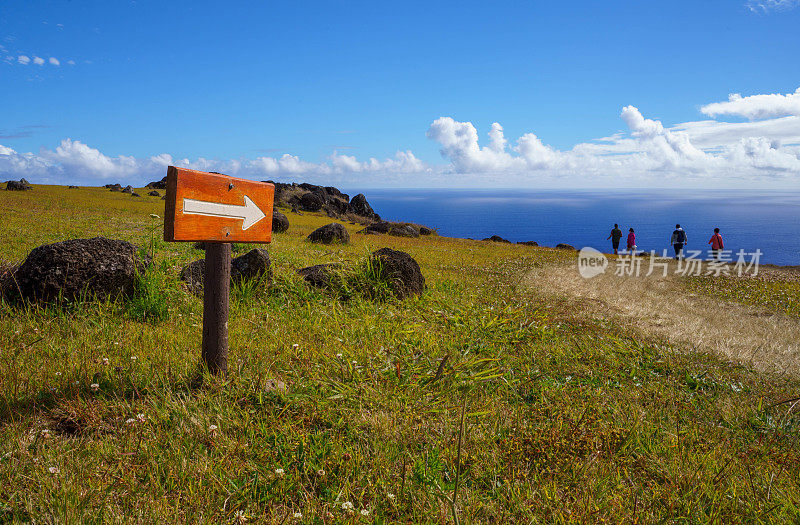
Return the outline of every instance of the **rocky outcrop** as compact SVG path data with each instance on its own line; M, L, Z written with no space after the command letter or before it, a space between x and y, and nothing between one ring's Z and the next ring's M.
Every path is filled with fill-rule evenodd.
M139 193L133 192L131 193L131 197L140 197Z
M329 287L332 277L336 270L340 268L339 264L330 263L332 264L323 264L315 265L299 269L297 272L304 280L313 286L324 288Z
M234 284L249 280L262 278L271 279L271 261L267 250L256 248L241 256L231 259L231 283ZM197 293L201 293L203 289L205 263L205 259L199 259L185 266L180 273L180 279L185 282L190 291Z
M126 193L130 194L133 193L133 187L130 185L126 186L122 191L121 189L122 193Z
M371 219L379 220L379 218L372 208L363 194L358 194L350 200L348 210L352 213L359 216Z
M535 241L520 241L515 244L530 246L539 246L539 244Z
M576 250L576 248L571 245L564 243L558 243L555 248L559 249L570 250Z
M159 192L154 190L148 193L149 196L159 197L161 196Z
M419 234L423 236L428 236L433 234L433 229L424 226L420 226L419 229Z
M167 177L165 176L159 181L154 181L147 184L146 187L148 189L159 189L163 190L166 189L166 185Z
M80 299L105 299L132 292L136 273L144 271L149 262L149 258L139 256L137 246L125 241L96 237L91 239L81 239L69 240L41 246L34 249L14 273L15 284L13 290L24 299L39 302L51 302L59 300L74 301Z
M407 253L387 248L383 248L372 253L371 261L382 277L388 279L395 297L402 298L421 294L425 288L425 279L417 262Z
M282 233L287 231L290 225L288 218L283 213L273 210L272 221L272 232Z
M331 223L314 230L307 238L308 240L314 243L330 244L335 242L338 243L349 243L349 234L344 226L339 223Z
M401 237L410 237L414 238L419 237L422 233L423 229L429 232L425 235L429 235L433 232L428 228L407 223L397 223L386 221L378 221L357 232L360 234L386 234Z
M6 191L29 191L34 188L29 184L27 180L23 178L22 180L16 181L11 180L6 182Z
M512 242L508 240L501 237L497 235L493 235L490 237L482 239L485 241L488 241L504 243L508 243Z
M123 187L119 184L115 184L108 184L104 186L113 192L119 192L123 191Z
M317 193L308 192L300 196L299 201L300 208L305 211L320 211L325 203L324 198Z

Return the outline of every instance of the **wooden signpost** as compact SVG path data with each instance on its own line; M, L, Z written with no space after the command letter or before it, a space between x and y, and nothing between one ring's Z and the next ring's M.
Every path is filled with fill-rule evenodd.
M191 242L200 241L205 243L205 269L203 285L204 295L202 358L209 371L215 374L227 372L229 299L231 266L231 243L269 243L271 239L274 186L270 184L235 178L215 173L209 173L170 166L167 172L164 231L164 239L168 242Z

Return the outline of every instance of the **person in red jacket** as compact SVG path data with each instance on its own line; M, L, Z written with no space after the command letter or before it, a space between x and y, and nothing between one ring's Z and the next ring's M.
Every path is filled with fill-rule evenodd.
M630 227L629 232L629 233L627 237L627 250L631 252L635 252L636 248L636 243L634 229Z
M723 240L720 234L720 229L715 227L714 233L708 243L711 244L711 248L712 254L715 259L718 259L721 251L724 249L724 245Z

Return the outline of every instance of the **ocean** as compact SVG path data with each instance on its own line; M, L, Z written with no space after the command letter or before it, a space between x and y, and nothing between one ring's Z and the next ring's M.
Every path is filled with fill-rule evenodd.
M522 190L369 189L349 193L363 192L377 213L387 220L413 222L435 228L443 236L480 239L496 234L511 241L535 241L544 246L567 243L579 248L590 246L607 253L611 250L611 242L606 240L614 223L618 223L624 234L622 241L623 248L629 228L634 227L639 250L660 252L669 247L670 237L676 223L680 223L688 235L688 249L707 251L714 227L719 227L727 249L737 252L742 249L748 254L761 250L761 263L800 265L800 192L779 192L720 190L595 191Z

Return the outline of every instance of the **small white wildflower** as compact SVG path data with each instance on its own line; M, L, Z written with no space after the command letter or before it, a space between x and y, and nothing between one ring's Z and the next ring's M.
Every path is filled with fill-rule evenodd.
M43 439L47 439L50 438L50 431L47 429L45 429L41 431L41 436Z
M296 343L291 345L293 349L298 349L300 345Z
M51 474L56 475L60 473L60 469L59 468L54 466L55 467L49 467L48 470Z
M104 357L103 359L102 357L102 364L105 365L109 365L109 359Z
M238 510L235 514L235 520L239 523L245 523L247 522L249 518L245 515L244 511Z
M301 512L295 512L293 515L294 518L297 519L302 519L302 515L303 516Z
M138 413L136 419L140 422L144 422L146 418L144 414L142 413Z
M61 376L62 374L62 372L56 372L55 375L57 376Z
M136 356L131 356L130 360L133 361L139 360L138 359L138 357Z
M364 516L369 516L370 512L368 509L362 509L360 512L361 515Z
M341 359L343 357L342 353L337 353L336 356L337 358Z
M326 475L326 471L323 469L319 469L318 471L317 469L317 474L319 477L323 477Z
M99 384L95 383L92 383L90 386L91 390L96 392L98 391L100 387Z
M213 424L209 426L209 430L212 432L216 431L218 428L218 426Z
M387 499L391 500L389 501L394 501L396 497L394 493L392 493L390 492L386 494Z
M131 425L137 423L137 420L133 418L129 418L124 422L128 425Z
M274 472L278 477L283 477L285 473L284 469L280 468L276 468Z
M349 501L346 501L342 503L341 508L344 510L352 510L355 508L354 507L353 503Z

